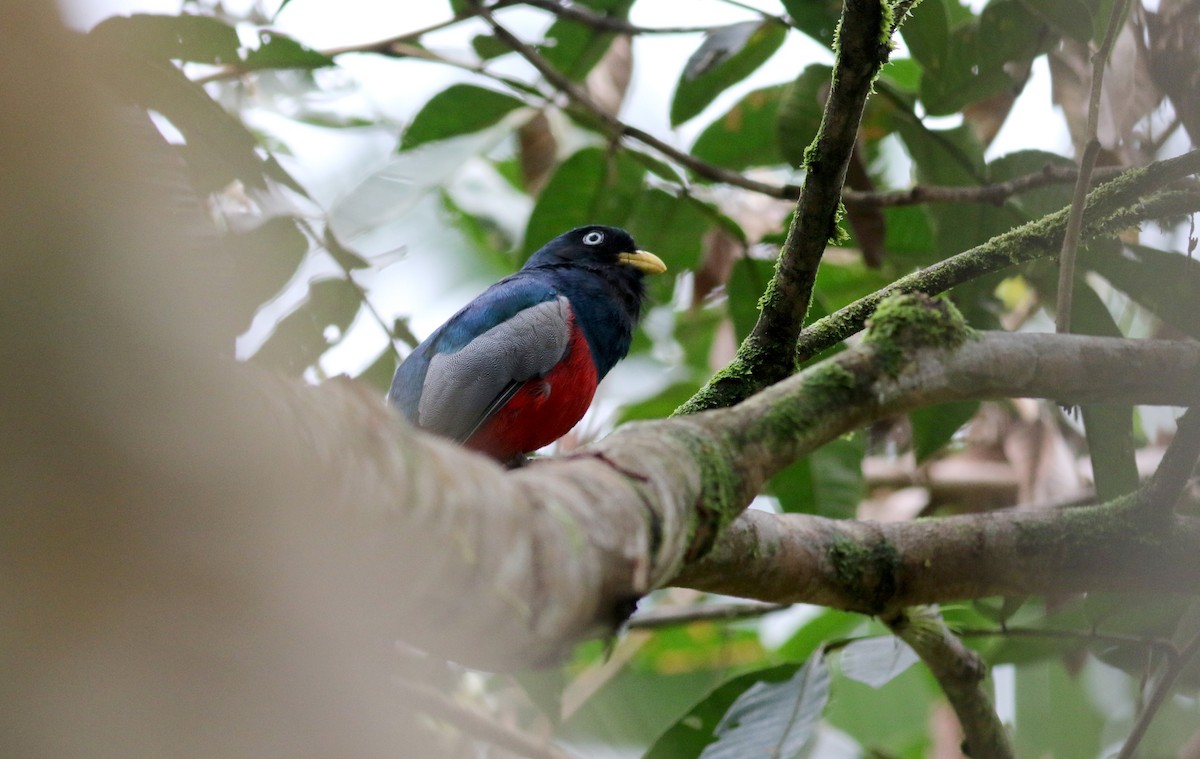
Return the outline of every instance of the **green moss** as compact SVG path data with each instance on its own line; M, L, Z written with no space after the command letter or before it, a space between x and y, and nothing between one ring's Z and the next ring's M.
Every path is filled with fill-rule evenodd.
M685 561L694 562L709 552L722 529L743 510L741 483L742 477L735 464L738 458L705 434L692 436L684 435L676 438L686 446L688 456L696 461L700 475L700 497L692 512L693 516L689 528L689 545L685 555Z
M868 544L843 536L834 536L826 555L832 566L834 578L847 596L861 602L863 610L873 614L884 610L896 591L896 576L900 561L899 553L889 541L881 540Z
M912 350L928 347L953 349L975 336L975 332L967 325L955 306L947 299L930 297L922 292L896 294L882 300L866 323L867 330L863 342L872 347L880 358L885 372L894 375L902 369Z

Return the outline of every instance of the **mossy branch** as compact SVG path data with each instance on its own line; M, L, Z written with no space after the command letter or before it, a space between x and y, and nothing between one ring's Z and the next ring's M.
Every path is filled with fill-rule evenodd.
M732 404L794 373L793 346L809 308L819 263L829 240L837 238L841 193L868 95L882 65L888 61L894 18L890 6L882 0L849 0L844 3L837 37L831 89L815 139L805 152L805 175L788 232L778 258L775 271L760 301L759 319L726 369L716 375L676 413L683 414Z

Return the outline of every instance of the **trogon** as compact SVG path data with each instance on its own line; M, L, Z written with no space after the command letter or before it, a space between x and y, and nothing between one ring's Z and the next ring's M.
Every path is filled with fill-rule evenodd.
M534 254L518 272L494 284L450 318L415 349L397 368L387 401L419 427L453 439L504 462L512 462L566 434L584 415L602 378L627 354L645 296L644 275L664 272L667 266L654 254L638 250L631 236L620 228L593 225L574 229L551 240Z

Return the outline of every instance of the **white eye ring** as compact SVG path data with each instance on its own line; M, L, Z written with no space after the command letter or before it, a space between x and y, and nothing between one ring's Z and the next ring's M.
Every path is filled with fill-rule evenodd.
M582 242L587 245L592 246L598 245L604 241L605 235L599 231L594 230L584 235Z

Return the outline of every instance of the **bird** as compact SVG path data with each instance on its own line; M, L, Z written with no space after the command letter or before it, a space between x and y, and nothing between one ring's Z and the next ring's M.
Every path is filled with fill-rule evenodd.
M388 403L417 427L454 440L513 467L525 461L526 455L564 436L586 413L600 380L629 352L634 325L638 322L646 296L644 276L666 272L667 266L656 254L639 250L629 232L616 227L589 224L558 235L533 254L520 270L492 285L429 335L398 365L388 396Z

